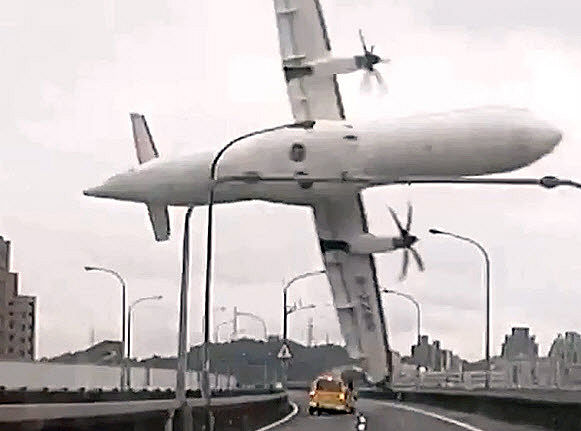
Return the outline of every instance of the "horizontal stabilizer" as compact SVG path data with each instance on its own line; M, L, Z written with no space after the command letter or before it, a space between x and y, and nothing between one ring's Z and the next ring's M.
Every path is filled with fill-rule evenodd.
M165 241L169 239L170 235L170 230L168 210L167 206L165 205L148 204L147 206L156 241Z
M138 160L140 164L150 161L151 159L159 157L158 153L152 138L151 134L144 116L136 113L131 113L130 115L131 119L134 139L135 146Z

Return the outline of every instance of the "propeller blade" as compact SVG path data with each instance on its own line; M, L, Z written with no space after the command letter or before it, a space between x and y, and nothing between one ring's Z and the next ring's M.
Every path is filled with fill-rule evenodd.
M360 91L364 93L370 93L371 91L371 77L369 72L365 71L362 78L360 87Z
M379 88L383 94L387 93L387 87L383 78L380 72L374 69L373 70L372 72L376 79L378 84Z
M420 271L424 271L425 267L422 259L418 252L412 247L410 247L409 250L411 250L412 253L420 270Z
M409 263L409 253L408 249L404 249L404 252L402 264L402 269L400 277L399 276L400 281L405 279L407 275Z
M365 41L362 30L360 28L359 30L359 36L364 50L367 54L367 49Z
M411 227L413 214L413 208L410 202L408 200L408 205L407 220L406 229L409 233Z
M388 206L388 209L391 214L392 217L397 226L398 229L401 235L404 236L408 233L404 230L395 212L392 208Z

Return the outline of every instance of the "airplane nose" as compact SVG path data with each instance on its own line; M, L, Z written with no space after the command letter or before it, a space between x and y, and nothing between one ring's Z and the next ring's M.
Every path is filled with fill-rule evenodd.
M562 138L562 134L561 131L551 126L543 126L536 129L534 134L537 145L539 149L545 153L547 153L551 151L558 145Z
M96 197L100 196L101 188L100 186L96 186L98 187L94 187L83 190L83 195L87 196L91 196Z
M99 198L100 197L109 197L109 190L104 186L97 186L95 187L91 187L85 190L83 190L83 194L86 196L91 196Z
M531 144L530 149L536 153L540 153L542 155L550 152L558 145L562 138L562 132L555 127L544 122L538 122L535 124L519 129L519 136L521 139L528 140Z
M101 185L92 187L82 191L85 196L97 197L106 198L114 198L120 195L123 191L124 186L123 182L123 178L118 176L114 176Z
M547 141L552 148L553 148L559 144L562 138L562 134L561 131L555 128L548 128L550 129L546 132L548 137Z

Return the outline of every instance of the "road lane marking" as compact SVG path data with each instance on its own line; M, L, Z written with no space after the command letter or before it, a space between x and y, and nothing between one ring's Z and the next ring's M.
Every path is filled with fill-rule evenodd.
M480 428L471 425L448 417L424 410L406 405L388 402L382 402L382 404L385 404L393 408L398 409L404 410L425 415L439 420L448 423L452 424L469 431L485 431Z
M298 405L291 401L289 402L291 405L293 410L286 416L283 418L277 421L263 427L256 430L254 431L266 431L278 426L288 421L294 417L298 412Z

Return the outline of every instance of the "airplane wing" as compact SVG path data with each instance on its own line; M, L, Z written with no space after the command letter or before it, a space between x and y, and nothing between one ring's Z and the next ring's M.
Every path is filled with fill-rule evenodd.
M326 250L322 244L322 251L328 278L331 286L333 299L348 353L352 358L361 360L361 364L372 381L379 382L391 374L391 359L385 322L373 255L350 254L348 250L335 247ZM328 244L339 243L355 236L368 232L366 217L360 194L349 194L332 200L320 201L314 207L315 221L319 238Z
M287 91L290 101L293 115L297 122L311 120L345 120L344 110L336 75L313 75L311 65L318 60L324 59L330 56L331 48L321 6L319 0L274 0L279 36L280 51L287 84Z

